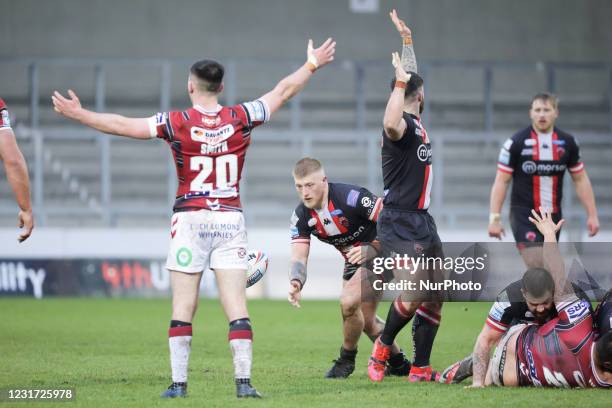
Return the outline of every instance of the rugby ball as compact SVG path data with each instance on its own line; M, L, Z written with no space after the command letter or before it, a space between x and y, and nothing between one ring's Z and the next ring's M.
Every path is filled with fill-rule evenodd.
M259 250L250 250L247 255L247 261L248 265L247 274L247 283L246 288L250 287L257 283L265 274L267 270L268 264L268 258L266 254Z

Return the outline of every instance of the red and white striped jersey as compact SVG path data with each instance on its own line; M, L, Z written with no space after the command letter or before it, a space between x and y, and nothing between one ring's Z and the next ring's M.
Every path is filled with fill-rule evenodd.
M384 206L391 209L414 210L425 210L429 208L431 192L433 184L432 150L427 132L416 115L404 113L403 117L407 126L403 136L400 140L393 141L387 137L383 130L382 145L382 167L384 186Z
M600 387L607 388L612 386L599 377L595 369L593 356L595 333L593 326L593 318L589 302L585 300L574 297L568 301L556 303L556 307L559 312L559 316L542 326L529 326L522 330L517 340L518 375L520 385L531 385L569 388L570 387Z
M158 113L149 119L151 137L163 138L171 147L176 167L178 180L177 199L173 211L184 211L204 209L224 211L241 211L239 184L252 129L267 121L270 116L269 108L263 100L258 100L228 107L218 106L214 111L208 111L197 105L185 111L165 112Z
M9 113L5 103L1 97L0 100L0 129L11 129L11 126Z
M573 136L557 128L548 134L539 134L530 126L506 140L500 152L498 162L498 170L513 175L513 184L511 196L511 206L537 209L541 206L552 210L553 213L559 213L561 209L563 179L566 169L573 173L577 173L583 170L584 166L580 159L579 146Z

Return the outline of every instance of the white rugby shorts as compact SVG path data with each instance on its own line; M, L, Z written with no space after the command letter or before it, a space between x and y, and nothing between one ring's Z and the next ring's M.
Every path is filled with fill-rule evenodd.
M243 214L236 211L212 211L203 209L196 211L178 212L173 215L171 222L171 240L166 265L167 269L188 273L198 273L208 269L247 269L247 236Z

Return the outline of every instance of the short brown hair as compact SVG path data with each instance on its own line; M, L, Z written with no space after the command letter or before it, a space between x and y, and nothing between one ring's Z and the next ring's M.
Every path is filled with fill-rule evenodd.
M554 94L546 92L542 92L535 95L532 99L530 107L531 108L536 100L540 100L546 103L547 102L551 104L555 110L558 109L558 98Z
M323 169L321 162L316 159L309 157L304 157L297 162L294 167L292 173L294 177L298 178L302 178L322 169Z

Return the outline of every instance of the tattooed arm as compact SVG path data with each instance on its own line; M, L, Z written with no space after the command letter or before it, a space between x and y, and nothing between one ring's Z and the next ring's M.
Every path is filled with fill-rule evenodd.
M472 387L481 387L485 385L485 380L490 357L490 351L501 338L503 333L492 329L486 324L485 324L476 342L473 353L473 376Z
M412 40L411 31L405 23L404 21L399 18L395 9L390 14L391 19L402 38L403 42L401 61L402 66L406 72L413 72L417 73L417 63Z
M288 299L291 304L296 307L300 307L301 291L307 279L307 262L309 254L309 243L291 243L291 252L292 252L290 269L289 274L290 285Z

